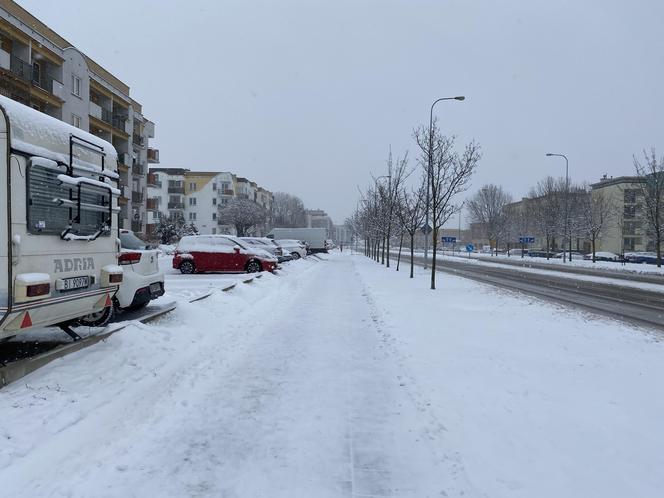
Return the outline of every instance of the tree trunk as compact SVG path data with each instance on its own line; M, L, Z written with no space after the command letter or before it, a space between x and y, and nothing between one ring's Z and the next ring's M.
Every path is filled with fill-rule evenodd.
M411 234L410 235L410 278L414 278L414 233L413 233Z
M431 285L431 290L436 290L436 264L437 242L437 230L434 228L433 233L434 235L432 245L432 262ZM436 226L436 220L434 220L434 226Z
M549 260L550 258L550 250L549 252L550 244L550 239L548 235L546 238L546 259Z
M401 254L403 242L403 232L401 232L400 236L399 249L398 254L396 271L399 271L400 261ZM388 252L388 259L389 257L389 250ZM389 264L389 258L388 260L388 266Z
M662 263L661 242L661 237L658 233L658 235L656 238L656 243L657 261L657 267L661 269Z
M592 247L592 262L595 263L596 261L596 237L593 236L591 239Z
M388 269L390 266L390 240L391 232L388 228L387 239L386 237L387 242L386 257L386 265Z

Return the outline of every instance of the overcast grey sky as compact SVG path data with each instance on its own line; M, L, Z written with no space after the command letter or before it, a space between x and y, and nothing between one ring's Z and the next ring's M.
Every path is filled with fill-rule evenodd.
M437 112L444 132L457 134L461 140L478 139L485 154L473 182L473 190L488 182L500 184L518 198L546 174L564 174L564 160L544 157L548 151L568 154L573 181L596 181L604 173L615 176L633 173L631 155L654 145L664 154L664 38L662 34L664 3L660 0L475 0L196 1L118 0L103 2L85 0L19 0L20 4L131 86L133 96L158 127L154 145L160 149L161 166L230 171L251 178L272 191L287 191L302 197L307 207L325 209L338 224L356 207L357 185L367 186L371 173L380 174L391 144L394 154L415 153L411 129L428 121L429 106L435 98L463 94L468 100L438 104Z

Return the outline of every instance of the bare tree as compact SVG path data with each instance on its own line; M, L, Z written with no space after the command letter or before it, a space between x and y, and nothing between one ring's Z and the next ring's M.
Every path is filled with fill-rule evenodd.
M283 192L275 192L272 205L272 224L276 227L292 228L297 227L306 227L306 210L303 202L299 197Z
M508 228L508 214L506 206L512 202L512 198L510 194L503 190L502 187L491 184L486 184L467 202L467 206L472 222L481 223L485 230L488 238L495 241L497 254L499 239L506 237L506 232Z
M592 191L586 185L585 189L586 195L576 197L574 212L577 212L580 223L579 227L582 234L588 238L591 242L592 258L593 263L596 262L596 243L609 223L614 219L616 213L613 204L602 190Z
M387 184L375 182L380 202L380 224L384 235L383 250L383 264L386 260L386 266L390 268L390 240L396 225L397 218L395 209L399 199L399 194L405 181L411 173L408 169L408 156L407 152L402 158L393 159L391 148L390 150L387 162Z
M422 153L420 162L429 179L430 191L430 205L433 233L431 280L431 290L435 289L436 275L436 262L438 235L440 228L456 213L462 209L462 203L455 203L456 196L468 189L469 182L481 156L479 144L473 141L467 145L462 155L455 152L454 148L455 136L448 137L441 135L435 120L430 128L422 126L416 130L414 134L416 142ZM431 158L431 167L428 166Z
M230 224L235 226L237 236L246 236L252 228L265 222L267 214L264 208L252 201L245 199L234 199L225 206L219 208L219 220L221 224Z
M398 211L398 219L403 230L409 235L410 251L410 278L414 277L414 240L417 232L422 226L424 222L425 212L425 206L426 184L423 182L421 186L416 190L410 191L403 189L400 195L400 208Z
M530 192L529 204L532 208L533 213L534 223L538 231L546 240L546 245L547 259L549 259L549 253L551 248L554 244L556 235L564 231L564 205L565 179L555 179L549 176L537 184Z
M654 240L657 257L657 266L661 268L662 262L661 244L664 237L664 158L657 159L655 148L652 148L649 154L644 150L644 162L639 161L635 155L633 159L636 172L639 177L639 187L644 199L644 210L645 220Z

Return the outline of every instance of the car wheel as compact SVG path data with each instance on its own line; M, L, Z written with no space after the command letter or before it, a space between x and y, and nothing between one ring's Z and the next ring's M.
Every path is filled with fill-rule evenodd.
M301 257L300 254L297 252L292 252L292 256L293 260L301 259L299 258Z
M262 270L261 265L258 261L254 260L251 260L247 263L246 268L246 272L249 273L256 273L261 271Z
M195 267L192 261L184 261L180 264L179 268L182 274L193 274L195 271Z
M78 318L77 324L82 326L97 327L102 327L108 324L108 323L112 318L114 314L114 306L107 306L102 310L98 312L94 313Z

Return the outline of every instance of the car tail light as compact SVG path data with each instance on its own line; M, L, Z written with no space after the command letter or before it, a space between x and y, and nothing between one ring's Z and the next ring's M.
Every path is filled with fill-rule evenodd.
M139 262L141 258L141 252L126 252L128 253L123 253L119 255L118 262L121 265L127 265Z
M121 273L118 273L114 274L110 274L109 277L109 283L114 284L118 284L122 283L123 279L123 274Z
M26 297L35 297L44 295L48 295L50 292L50 283L41 283L43 284L28 285L26 288Z

